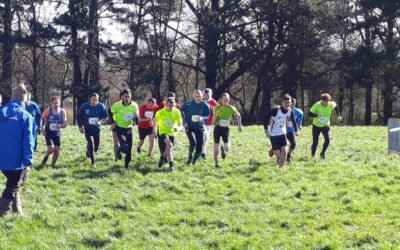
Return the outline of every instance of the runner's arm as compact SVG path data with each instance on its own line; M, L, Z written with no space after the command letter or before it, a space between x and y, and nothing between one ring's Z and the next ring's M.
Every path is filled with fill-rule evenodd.
M36 113L35 120L36 124L38 127L38 128L39 133L42 127L42 123L41 112L39 106L36 106ZM41 115L38 115L39 114Z
M293 123L293 126L296 133L298 132L299 128L298 129L298 124L295 118L294 113L292 110L290 116Z
M84 125L84 109L83 105L81 105L77 113L77 124L79 128L82 128Z
M62 121L61 128L63 128L67 127L67 115L64 109L62 109Z
M210 109L210 107L207 103L206 106L202 109L206 112L204 112L202 117L202 121L206 121L207 120L210 118L210 112L211 114Z
M312 118L318 117L318 114L312 113L314 112L309 111L307 115L310 117L314 117Z

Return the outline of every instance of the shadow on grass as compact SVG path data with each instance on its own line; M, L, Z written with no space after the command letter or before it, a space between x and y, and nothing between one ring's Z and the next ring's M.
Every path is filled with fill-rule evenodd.
M146 175L150 173L164 173L169 171L166 168L167 164L163 164L165 165L161 168L157 168L159 167L154 163L138 162L137 161L130 164L130 169L133 169L138 172L142 174L142 175Z
M116 165L116 164L111 167L106 169L100 169L94 168L90 166L86 169L78 169L73 171L73 174L74 178L79 179L85 179L89 178L90 179L94 179L103 178L111 174L115 173L120 174L124 173L125 169L122 165Z

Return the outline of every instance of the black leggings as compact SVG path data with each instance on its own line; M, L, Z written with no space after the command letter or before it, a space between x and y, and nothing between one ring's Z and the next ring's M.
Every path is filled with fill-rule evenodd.
M321 127L313 126L312 130L313 138L313 143L311 149L312 156L314 156L315 155L318 144L319 138L320 133L322 133L324 137L325 142L324 140L323 148L321 152L321 153L325 153L330 143L330 128L329 126Z
M196 148L196 152L199 154L201 154L204 141L203 139L204 137L204 130L193 130L189 128L186 130L186 134L189 140L190 147L192 148ZM194 137L193 135L194 133Z
M87 142L87 146L88 154L91 160L92 164L94 164L96 159L95 158L95 152L96 154L99 148L100 138L100 133L94 133L89 131L85 131L85 137Z
M132 128L121 128L117 126L116 130L119 143L119 151L123 153L125 153L125 167L128 167L132 157L132 147L133 141Z
M3 174L6 178L7 180L5 189L2 194L2 198L9 199L14 199L15 197L15 192L16 194L19 190L19 182L22 176L22 174L23 170L14 170L10 171L6 170L2 170Z

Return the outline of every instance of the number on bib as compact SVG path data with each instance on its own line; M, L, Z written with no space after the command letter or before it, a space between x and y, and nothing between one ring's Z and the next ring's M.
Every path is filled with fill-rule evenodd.
M154 114L154 112L152 111L146 111L144 114L145 118L153 118Z
M173 121L164 121L164 124L169 127L173 127L174 123Z
M199 122L199 118L202 116L198 115L192 115L191 119L193 123L194 122Z
M49 126L50 131L59 131L60 129L60 124L56 123L50 123Z
M228 127L230 124L230 120L228 119L222 119L219 121L219 125L223 127Z
M92 117L88 119L89 124L92 125L98 125L99 118L97 117Z
M133 114L131 113L127 114L125 114L123 118L125 122L126 121L129 122L127 121L132 121L133 119Z

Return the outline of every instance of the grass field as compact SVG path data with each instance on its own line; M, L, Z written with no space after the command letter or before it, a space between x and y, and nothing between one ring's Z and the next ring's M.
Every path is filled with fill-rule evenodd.
M244 127L244 133L238 134L235 128L231 130L233 147L231 153L221 165L222 169L215 169L211 159L192 166L185 166L187 141L183 133L178 134L176 172L168 172L157 167L158 152L152 160L145 155L135 155L129 171L123 170L123 162L114 162L109 128L104 128L97 168L93 169L85 156L85 139L75 128L70 127L64 131L62 153L57 168L46 167L32 171L30 178L21 191L26 217L22 218L13 215L0 218L0 249L49 249L64 248L73 249L96 248L121 249L152 249L156 248L195 249L211 248L232 249L341 249L346 248L369 249L400 248L400 156L387 154L387 130L383 127L332 127L332 141L325 160L310 158L311 129L307 127L303 129L292 164L280 169L276 166L276 161L266 156L270 144L265 138L262 127ZM36 163L40 162L45 149L43 137L41 138ZM0 186L4 185L4 178L0 178Z

